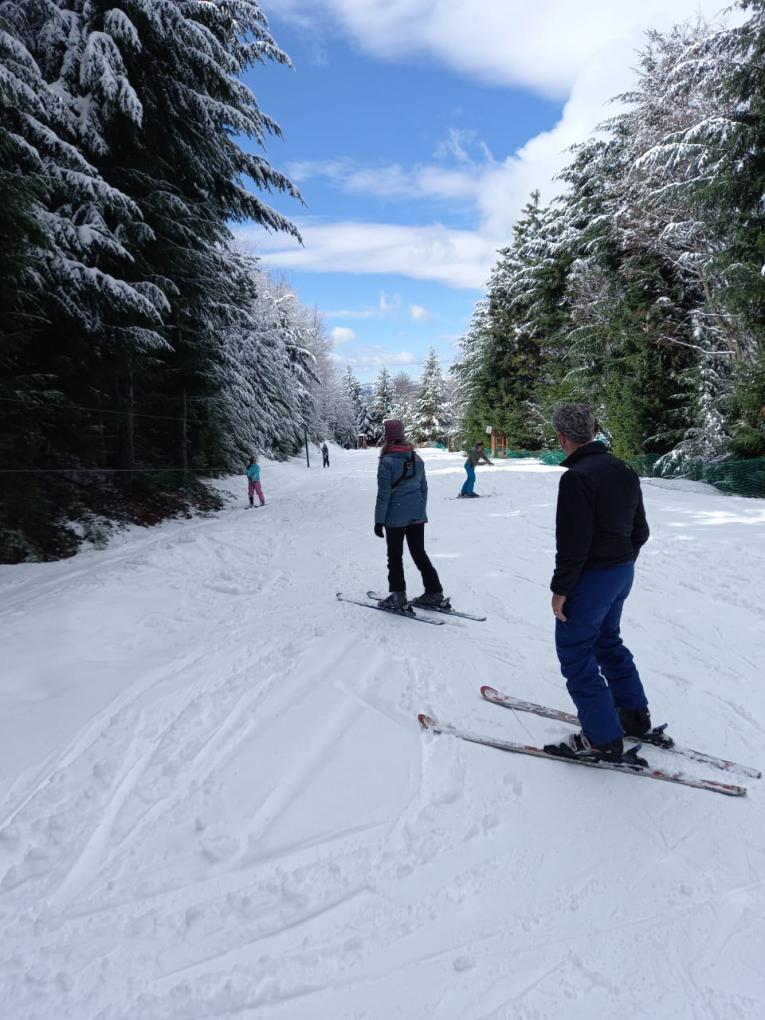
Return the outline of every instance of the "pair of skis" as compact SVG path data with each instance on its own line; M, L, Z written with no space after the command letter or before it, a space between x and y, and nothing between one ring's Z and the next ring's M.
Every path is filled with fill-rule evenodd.
M667 771L644 766L635 762L635 753L642 743L650 744L687 759L728 772L755 778L761 778L760 770L675 744L664 732L664 727L657 727L638 740L629 736L624 739L635 745L619 763L549 754L544 748L487 737L463 728L443 723L425 714L420 714L418 718L423 729L436 733L448 734L466 741L511 752L603 769L624 772L735 797L746 795L747 791L743 786L706 779L698 779L678 771ZM578 718L573 714L522 700L500 692L490 686L483 686L480 691L485 700L505 708L531 713L570 725L579 725ZM370 590L367 594L368 601L352 598L337 592L337 599L418 622L439 626L445 621L419 615L409 606L402 610L390 610L378 604L383 597ZM487 617L438 607L422 607L428 611L482 622Z
M628 756L621 762L596 761L591 759L562 757L548 753L543 748L484 736L466 729L445 724L425 714L420 714L419 721L423 729L436 733L448 734L463 740L506 751L597 768L623 772L731 796L744 796L747 789L739 785L707 779L698 779L678 771L669 771L642 766L630 761ZM643 740L678 755L725 771L760 779L760 770L674 744L663 732L663 727L651 731ZM528 702L500 692L491 687L481 687L481 695L489 702L509 709L531 713L572 725L578 725L577 717L569 713Z
M338 600L399 616L413 621L440 626L444 624L443 620L432 619L428 616L421 616L409 605L406 609L398 610L388 609L378 604L385 596L370 590L366 594L368 601L347 596L342 593L337 593L336 597ZM433 613L481 622L485 621L487 617L446 608L424 606L420 608Z

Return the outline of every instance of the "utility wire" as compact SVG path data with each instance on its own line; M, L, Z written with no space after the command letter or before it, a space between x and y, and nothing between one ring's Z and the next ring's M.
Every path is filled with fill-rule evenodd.
M148 473L165 473L176 472L195 473L207 475L215 474L219 472L224 474L231 473L230 469L218 468L197 469L180 467L154 468L139 468L141 467L122 469L94 468L83 468L72 467L66 468L52 469L48 468L42 469L20 469L0 468L0 474L25 474L29 473L42 474L52 473L65 474L92 474L137 473L143 474Z
M28 401L15 398L0 397L0 402L20 404L31 410L41 410L84 411L105 414L120 415L178 422L189 421L184 418L150 414L136 411L127 411L105 408L89 407L69 404L61 405L46 403L33 404ZM189 400L205 400L209 398L189 398ZM194 424L193 420L188 424Z

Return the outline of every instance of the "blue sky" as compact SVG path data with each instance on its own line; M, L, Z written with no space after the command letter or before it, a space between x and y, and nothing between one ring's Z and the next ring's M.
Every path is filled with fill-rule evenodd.
M265 267L291 282L302 302L322 310L341 367L350 362L362 382L371 381L383 363L394 372L403 367L416 377L431 343L450 364L499 247L509 240L513 222L535 186L549 199L557 188L552 179L565 161L565 148L584 137L611 111L606 100L629 85L634 54L647 27L664 27L698 12L717 14L718 0L643 0L640 11L628 0L539 0L533 5L515 0L391 0L383 6L376 0L263 0L276 41L292 58L294 70L273 64L255 68L247 78L263 110L280 124L285 138L269 140L266 153L271 164L287 172L303 193L306 205L274 195L270 203L298 224L306 244L301 248L285 238L246 228L239 235L262 256Z

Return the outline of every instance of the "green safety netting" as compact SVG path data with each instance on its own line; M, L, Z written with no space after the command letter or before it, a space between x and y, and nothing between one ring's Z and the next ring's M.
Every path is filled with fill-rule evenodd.
M642 477L680 478L708 483L729 494L765 499L765 458L719 460L710 462L697 457L674 458L652 454L647 454L627 461ZM557 450L524 451L510 449L504 454L497 454L497 458L535 458L548 465L558 465L564 458L564 454Z
M565 457L562 451L548 450L527 451L517 450L508 450L504 453L498 453L494 455L497 458L517 459L526 458L540 460L547 465L558 465Z
M705 461L701 458L687 458L676 460L666 457L654 457L642 457L637 461L630 462L641 475L668 478L681 478L708 483L726 493L748 497L765 498L765 458L733 459Z

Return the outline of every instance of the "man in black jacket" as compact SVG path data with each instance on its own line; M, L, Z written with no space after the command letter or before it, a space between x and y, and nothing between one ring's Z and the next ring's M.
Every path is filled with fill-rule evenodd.
M551 584L553 613L556 619L556 650L569 693L575 703L583 732L572 735L566 743L546 747L551 753L616 761L623 753L623 733L640 736L651 728L646 696L632 656L620 637L620 617L634 578L634 563L649 534L638 475L627 465L610 454L602 443L594 440L595 422L590 408L580 403L560 406L552 420L566 458L561 465L567 470L560 480L556 520L556 565Z

